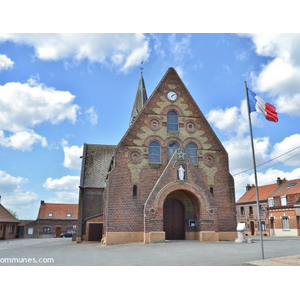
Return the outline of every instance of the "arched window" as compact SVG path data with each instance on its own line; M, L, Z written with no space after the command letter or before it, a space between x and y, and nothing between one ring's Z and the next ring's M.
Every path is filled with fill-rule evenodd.
M186 151L188 155L191 159L194 165L198 164L198 158L197 160L198 155L197 150L197 146L193 143L188 143L186 147Z
M148 159L150 163L160 163L161 161L161 145L156 141L152 141L149 145L149 152Z
M168 161L169 161L175 152L179 147L179 145L175 142L170 142L168 145Z
M167 115L167 130L170 131L178 131L178 116L176 112L176 111L171 110L173 111L169 111Z

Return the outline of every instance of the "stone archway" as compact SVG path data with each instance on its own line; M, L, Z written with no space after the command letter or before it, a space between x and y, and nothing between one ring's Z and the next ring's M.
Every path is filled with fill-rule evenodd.
M162 241L166 240L164 226L164 204L169 199L176 199L180 201L184 208L184 239L191 240L202 240L201 234L217 232L218 228L217 206L213 198L209 196L209 192L199 187L185 181L183 182L174 182L166 185L161 189L157 185L157 191L154 189L147 200L144 207L145 217L144 221L145 227L145 232L144 239L145 243Z

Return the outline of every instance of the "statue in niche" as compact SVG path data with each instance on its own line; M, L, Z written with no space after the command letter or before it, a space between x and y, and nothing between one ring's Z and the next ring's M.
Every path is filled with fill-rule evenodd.
M178 168L178 174L179 180L184 180L185 178L185 167L184 169L183 165L179 165L181 166Z

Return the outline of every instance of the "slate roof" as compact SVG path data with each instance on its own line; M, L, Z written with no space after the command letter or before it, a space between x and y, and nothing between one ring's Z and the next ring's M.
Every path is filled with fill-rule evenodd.
M262 200L269 199L267 198L287 195L296 194L300 193L300 179L297 179L293 180L283 180L281 184L279 186L277 183L258 187L259 199ZM256 201L256 191L255 186L253 186L236 202L239 203L251 201Z
M0 222L11 223L20 223L20 221L15 218L1 203L0 206Z
M78 218L78 204L68 204L48 203L41 203L37 219L56 219L77 220ZM71 216L67 218L67 214L71 214ZM50 217L49 214L53 214Z
M138 114L139 114L147 100L148 100L146 89L144 81L142 74L141 74L136 95L135 100L132 111L130 119L130 125L132 124Z
M81 177L80 182L81 187L100 188L104 188L106 179L108 172L111 160L114 154L115 149L115 145L86 144L85 144L84 145Z

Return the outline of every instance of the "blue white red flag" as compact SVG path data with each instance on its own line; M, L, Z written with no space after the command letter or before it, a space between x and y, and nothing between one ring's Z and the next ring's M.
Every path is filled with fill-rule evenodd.
M250 107L250 112L257 111L262 113L267 120L274 122L278 122L278 119L276 109L274 106L266 102L261 98L253 92L248 88L249 103Z

